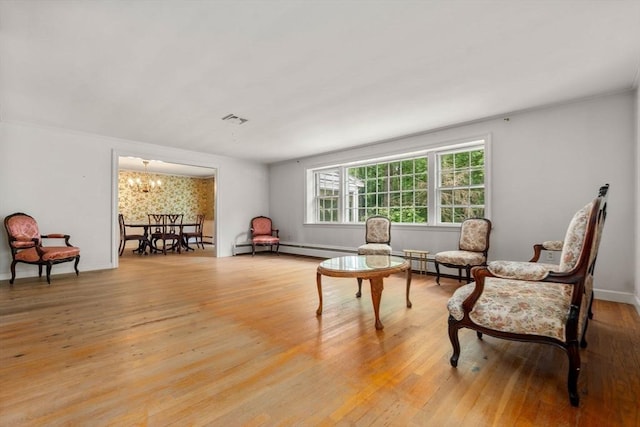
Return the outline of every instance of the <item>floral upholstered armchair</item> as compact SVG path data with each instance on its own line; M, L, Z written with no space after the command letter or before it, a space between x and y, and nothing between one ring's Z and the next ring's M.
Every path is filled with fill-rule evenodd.
M14 213L4 218L4 223L8 236L8 241L12 256L10 285L13 285L16 274L15 267L18 262L22 263L38 265L40 278L42 274L42 267L46 266L46 277L49 284L52 265L67 262L75 261L74 267L76 274L79 274L78 267L80 256L80 249L69 243L70 236L65 234L56 234L40 235L37 223L33 217L23 213ZM64 239L65 246L43 246L43 239Z
M578 406L579 402L577 383L580 366L580 355L578 345L584 348L587 344L585 337L593 296L593 276L597 252L606 215L608 184L600 188L599 196L578 211L569 224L562 248L561 261L558 266L529 262L492 261L485 267L474 267L473 272L475 281L456 290L448 302L449 318L449 336L454 351L449 363L453 366L457 366L460 350L458 330L464 328L475 330L479 338L484 334L506 339L551 344L561 348L567 353L569 361L568 386L571 405Z
M435 254L436 282L440 285L440 265L458 269L458 280L461 281L461 271L464 267L468 284L471 280L471 267L486 265L490 239L492 224L490 220L483 218L471 218L462 222L460 232L458 250L439 252Z
M390 245L391 235L390 237L391 222L388 217L380 215L375 215L367 218L365 225L365 244L359 246L357 251L358 255L391 255L392 249ZM358 278L358 292L356 293L356 297L361 297L362 278Z
M251 223L252 256L255 256L255 249L257 245L270 246L270 251L273 252L273 246L276 245L276 254L279 254L279 248L280 242L278 229L273 228L272 221L269 217L262 216L252 218Z

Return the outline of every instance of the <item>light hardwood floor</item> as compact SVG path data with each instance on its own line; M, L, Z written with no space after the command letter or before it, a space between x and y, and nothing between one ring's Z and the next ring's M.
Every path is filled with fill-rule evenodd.
M433 278L414 274L411 296L413 308L405 308L403 274L386 279L380 313L385 330L375 331L370 290L364 286L362 299L355 298L356 280L324 277L324 313L316 317L318 300L315 279L318 259L264 254L214 259L210 249L182 255L122 256L119 270L85 272L75 275L54 275L50 288L44 279L17 279L12 290L6 281L0 282L0 426L202 425L225 426L321 425L462 426L639 426L640 418L640 318L632 306L596 300L588 335L589 347L582 351L582 370L579 382L580 408L571 408L566 390L567 358L561 350L548 346L505 341L486 336L479 341L473 331L461 331L462 352L457 370L448 365L452 349L448 340L446 302L459 284L446 278L438 287Z

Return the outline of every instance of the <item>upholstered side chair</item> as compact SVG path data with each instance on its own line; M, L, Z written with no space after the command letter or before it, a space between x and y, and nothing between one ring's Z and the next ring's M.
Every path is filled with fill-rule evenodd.
M119 251L119 256L123 255L127 241L138 241L138 247L132 250L141 254L146 252L145 251L147 239L143 234L128 234L127 231L124 215L119 213L118 217L119 221L120 238Z
M74 268L77 276L79 274L78 265L80 258L80 249L70 244L70 235L57 233L53 234L42 235L34 218L24 213L14 213L4 218L4 223L12 256L10 286L14 283L16 272L15 267L17 263L24 263L38 266L39 276L42 277L42 267L45 266L47 283L51 283L50 274L53 265L66 262L74 262ZM43 246L43 239L63 239L66 246Z
M466 269L466 280L468 284L471 280L471 267L486 265L492 225L491 221L485 218L472 218L462 222L460 230L460 234L458 250L439 252L435 254L436 282L440 285L440 265L458 269L458 280L461 281L462 277L462 269Z
M380 215L368 217L365 224L365 244L359 246L357 251L358 255L391 255L392 249L390 245L391 237L391 222L388 217ZM357 278L358 290L355 297L361 297L362 278Z
M197 248L201 246L204 250L203 234L203 230L205 215L201 214L197 214L196 219L196 225L194 231L185 232L182 234L185 248L188 250L192 249L188 244L190 239L194 239Z
M272 220L270 218L263 216L260 216L252 218L250 232L251 230L252 252L252 256L255 256L255 252L256 246L270 246L270 251L273 252L273 246L276 245L276 254L279 255L279 247L280 243L279 234L279 229L273 228Z

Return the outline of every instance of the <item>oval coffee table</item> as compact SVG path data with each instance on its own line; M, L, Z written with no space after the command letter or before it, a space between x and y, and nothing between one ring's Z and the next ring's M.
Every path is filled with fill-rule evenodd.
M383 285L383 279L392 274L404 271L407 271L406 289L406 306L410 308L412 305L409 299L410 286L411 282L411 270L409 261L400 257L384 255L353 255L351 256L345 256L329 259L321 262L317 269L317 286L319 298L319 305L316 311L317 316L322 313L323 303L321 279L322 275L333 277L345 277L367 279L370 281L375 318L375 327L379 330L385 328L379 318L379 309Z

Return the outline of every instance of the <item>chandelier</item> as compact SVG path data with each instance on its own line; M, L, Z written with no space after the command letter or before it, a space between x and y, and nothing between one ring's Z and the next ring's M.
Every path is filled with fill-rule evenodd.
M129 178L128 183L129 187L136 189L141 192L146 193L150 192L154 190L160 189L161 185L161 180L155 180L150 177L148 170L148 165L149 161L143 159L144 169L144 173L147 177L144 180L139 177L135 179Z

